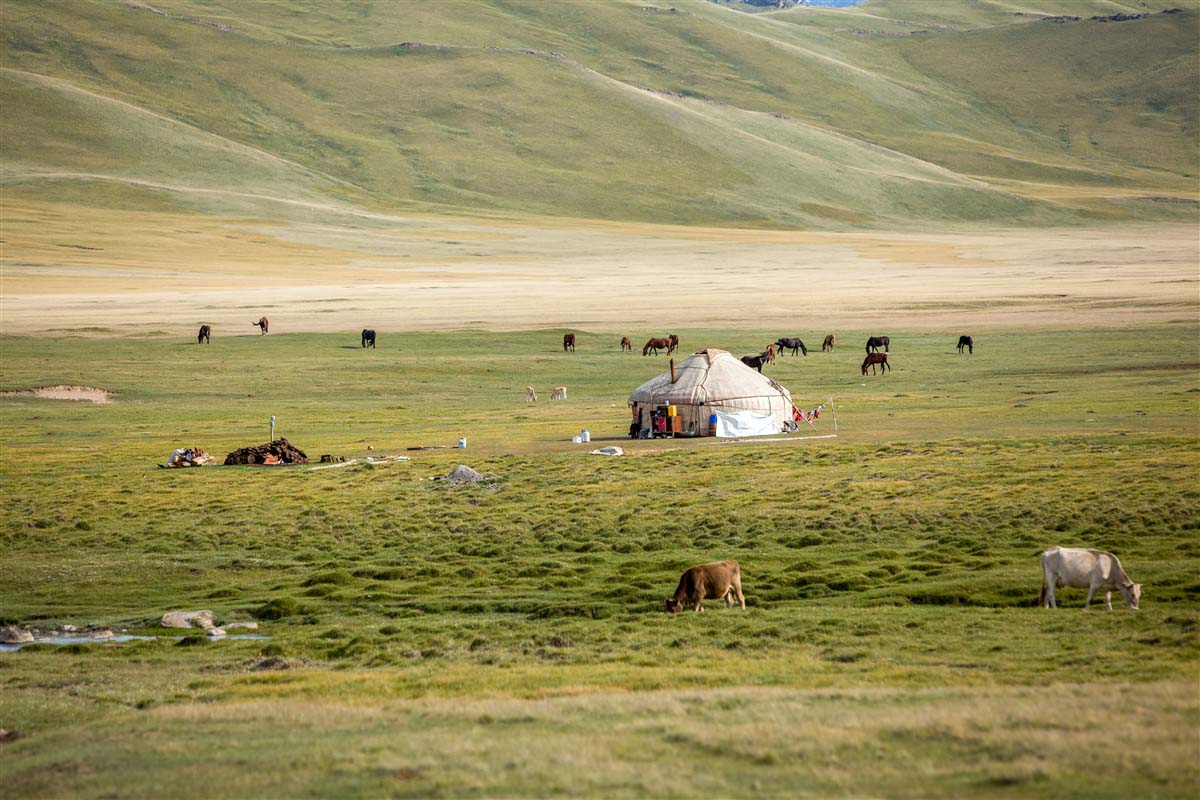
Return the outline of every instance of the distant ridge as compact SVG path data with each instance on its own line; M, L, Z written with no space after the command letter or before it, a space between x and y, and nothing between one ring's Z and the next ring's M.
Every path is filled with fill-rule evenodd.
M7 205L32 197L108 205L128 203L241 215L253 197L278 200L272 216L325 206L374 212L496 213L715 226L818 229L976 224L1041 226L1196 217L1197 184L1199 0L1146 3L1076 0L928 4L912 0L874 0L843 9L804 7L745 14L706 0L550 4L533 2L385 3L357 7L159 0L95 5L7 2L0 69L2 175Z

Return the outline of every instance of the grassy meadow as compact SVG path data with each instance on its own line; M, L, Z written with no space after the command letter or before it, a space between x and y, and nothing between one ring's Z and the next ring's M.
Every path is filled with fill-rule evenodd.
M38 627L97 624L151 635L165 610L211 607L221 620L258 619L269 639L181 647L172 639L109 645L35 646L0 655L0 725L21 734L3 749L5 787L22 796L566 795L645 796L756 791L771 796L1189 796L1194 789L1200 611L1200 468L1194 458L1200 361L1195 324L1139 329L977 332L974 356L956 354L954 334L892 331L893 374L861 377L863 331L839 331L836 351L820 353L821 332L803 333L811 353L766 368L802 405L827 404L814 436L838 431L838 438L756 442L625 440L628 392L666 367L666 359L619 353L616 336L580 331L577 353L561 353L561 331L380 334L378 350L361 350L355 334L218 335L208 347L170 335L146 338L3 337L0 390L70 382L114 390L110 405L0 396L2 616ZM1035 610L1041 549L1054 543L1112 549L1144 590L1142 610L1082 611L1083 591L1061 590L1066 609ZM176 472L154 468L176 446L200 446L214 455L266 440L268 415L308 455L409 454L411 462L323 470L212 467ZM687 565L725 557L741 561L748 609L667 616L661 606ZM685 352L707 345L753 353L777 331L681 330ZM492 477L488 484L456 488L431 480L463 462ZM587 426L595 443L625 446L623 458L592 457L568 438ZM466 435L467 450L405 451L408 446L453 444ZM569 401L547 403L550 386L568 385ZM539 388L540 403L524 402L525 384Z

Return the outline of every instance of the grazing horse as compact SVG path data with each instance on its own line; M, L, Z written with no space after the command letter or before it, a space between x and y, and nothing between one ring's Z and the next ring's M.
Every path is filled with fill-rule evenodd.
M761 375L763 365L768 363L769 358L767 353L763 353L756 356L745 356L740 359L742 363L749 367L756 369Z
M535 389L531 386L526 386L526 396L527 402L537 402L537 395Z
M669 343L667 354L669 355L678 349L680 340L678 336L674 334L669 334L667 338Z
M569 350L573 352L575 348L576 337L574 333L566 333L563 338L563 351L565 352Z
M200 326L198 336L198 344L203 343L211 343L210 340L211 329L209 325L205 324Z
M775 364L776 358L777 347L775 343L769 343L764 350L764 354L768 356L768 363Z
M266 335L269 331L269 321L265 316L256 322L252 322L252 325L257 325L260 329L260 335Z
M643 347L643 357L653 352L653 355L658 355L658 349L668 349L672 346L669 338L650 338Z
M373 350L376 345L376 332L372 329L363 329L361 333L361 339L362 347L365 348L369 345Z
M824 338L822 345L822 352L826 351L827 349L831 351L834 349L835 339L834 335L830 334Z
M567 400L567 387L563 386L556 386L558 387L553 387L550 399L553 401L558 400Z
M964 347L968 349L968 354L973 354L973 339L971 336L963 335L958 338L957 349L960 355L963 351Z
M627 351L632 352L633 350L631 340L627 337L622 337L620 345L623 353Z
M883 347L885 352L889 352L890 337L886 336L882 336L878 337L869 337L866 344L866 351L868 354L878 351L879 347Z
M807 354L807 350L803 342L796 336L791 338L781 338L776 341L776 344L779 348L781 355L784 350L790 350L793 356L799 355L802 352L805 357Z
M862 364L862 375L866 376L868 365L872 370L872 374L875 374L876 365L880 365L880 372L891 370L887 353L869 353Z

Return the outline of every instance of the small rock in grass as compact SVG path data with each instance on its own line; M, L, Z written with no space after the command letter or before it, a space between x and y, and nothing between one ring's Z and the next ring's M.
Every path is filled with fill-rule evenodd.
M484 476L480 473L473 469L464 465L459 465L446 476L446 480L453 484L474 483L478 483L485 480Z
M89 638L99 640L110 639L114 637L113 631L109 629L92 630L89 634Z
M174 611L164 614L160 623L163 628L186 628L197 627L206 629L215 627L215 618L213 612L208 610L200 611Z
M68 624L64 624L62 627L62 631L65 633L70 633L75 632L78 630L77 626L72 625Z
M226 631L236 629L257 630L259 626L257 622L249 621L241 622L228 623L223 626Z
M9 644L17 644L26 643L34 641L34 635L28 630L13 625L0 628L0 643Z
M205 632L208 636L213 637L218 637L227 635L225 629L218 627L214 627L212 628L207 628Z

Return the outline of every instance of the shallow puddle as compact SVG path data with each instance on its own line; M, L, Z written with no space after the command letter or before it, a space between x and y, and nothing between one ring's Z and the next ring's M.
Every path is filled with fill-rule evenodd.
M101 638L93 638L87 635L61 635L37 638L31 642L11 644L0 644L0 652L11 652L33 644L67 645L86 644L100 644L147 640L166 639L178 641L186 637L180 636L163 636L115 635L111 637ZM260 634L228 634L223 636L207 637L213 641L232 640L267 640L271 636Z

